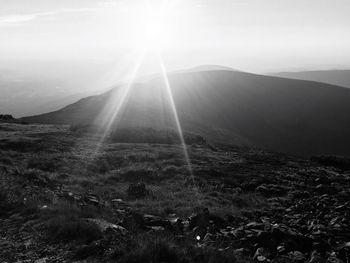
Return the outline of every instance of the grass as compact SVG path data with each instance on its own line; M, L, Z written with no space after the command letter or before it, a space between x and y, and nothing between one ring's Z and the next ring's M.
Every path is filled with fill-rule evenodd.
M218 251L217 249L209 248L198 248L194 240L178 241L174 239L174 238L165 234L148 234L143 236L135 236L131 237L130 243L132 250L127 248L123 251L117 250L118 262L125 263L190 263L194 262L199 263L214 263L218 262L223 263L229 263L248 262L250 261L242 259L240 260L236 259L231 250L227 251Z
M40 155L29 158L28 162L27 163L27 168L30 169L39 169L43 171L52 172L58 171L59 169L62 165L62 156L56 154L52 155L44 154L46 155Z
M98 226L92 223L87 221L86 218L96 218L101 217L101 211L93 207L88 207L80 208L74 205L67 203L60 203L42 210L40 214L41 219L45 222L49 239L50 239L56 242L70 241L74 241L80 243L89 243L102 237L102 234Z
M85 206L81 207L72 203L63 202L61 197L56 194L60 188L81 196L92 194L98 196L99 200L108 202L119 197L128 209L141 213L166 216L173 213L185 218L206 206L214 214L224 218L227 214L238 215L246 211L262 209L266 204L265 198L253 191L260 182L258 176L240 168L241 162L232 162L226 151L214 150L203 144L194 146L187 145L192 165L193 175L189 171L181 146L176 144L124 143L109 142L99 145L97 138L87 134L83 135L68 131L32 136L31 140L20 138L3 141L0 133L1 157L0 163L18 168L19 172L11 176L11 186L16 186L20 191L18 199L28 198L22 213L31 217L35 217L43 223L47 240L61 244L78 244L83 246L77 253L77 258L96 257L101 256L102 251L98 244L103 235L97 226L87 221L86 218L103 218L110 222L117 222L117 217L111 212L110 207L100 208ZM170 236L159 236L147 233L143 238L136 233L114 247L117 262L175 262L202 262L206 263L223 262L237 262L230 253L198 248L189 240L182 244ZM128 189L131 183L145 183L148 194L137 199L128 197ZM252 189L236 192L232 190L254 180L258 180ZM8 205L5 197L0 193L0 207ZM226 181L225 188L219 186ZM99 152L94 153L100 145ZM29 126L22 129L33 129ZM123 205L117 209L124 209Z
M2 150L10 151L11 150L15 151L28 152L33 151L33 152L41 150L42 148L39 141L31 139L20 139L17 138L13 139L6 139L0 140L0 146Z
M8 200L8 196L7 192L3 189L0 189L0 216L2 216L6 214L12 207L9 203Z
M120 261L126 263L151 263L156 262L173 263L180 262L180 259L184 256L182 251L176 247L174 243L170 240L168 238L156 236L154 237L148 237L150 236L142 237L141 236L134 240L135 244L133 245L134 249L124 255Z
M47 228L50 238L55 240L55 242L60 241L75 241L83 243L89 243L96 240L102 238L102 234L99 228L95 224L87 222L81 219L73 217L69 215L60 215L52 219L47 222Z

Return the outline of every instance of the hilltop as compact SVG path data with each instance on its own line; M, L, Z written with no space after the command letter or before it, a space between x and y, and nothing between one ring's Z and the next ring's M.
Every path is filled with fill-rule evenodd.
M253 147L301 155L327 154L350 155L350 124L349 120L350 112L350 89L317 82L287 79L226 70L207 71L175 73L169 74L169 82L174 102L180 122L184 131L200 134L210 141ZM39 115L22 118L22 121L51 124L91 124L103 127L108 126L113 130L117 127L127 128L138 127L149 127L159 129L176 129L174 114L166 83L162 77L158 76L148 80L131 85L119 86L101 95L88 97L57 111Z

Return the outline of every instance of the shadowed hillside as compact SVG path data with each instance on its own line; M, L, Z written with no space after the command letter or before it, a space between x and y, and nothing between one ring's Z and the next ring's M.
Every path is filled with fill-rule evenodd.
M350 90L341 87L315 82L278 78L233 71L205 71L201 72L175 73L169 75L169 81L179 117L183 130L200 134L210 141L226 142L300 154L337 154L350 155L350 124L349 120L350 112ZM155 78L132 86L126 97L124 105L115 118L111 112L116 112L125 91L126 87L119 87L101 95L83 99L58 111L36 116L24 118L21 120L40 123L71 124L91 123L107 127L108 120L113 119L112 127L148 127L159 129L176 127L168 94L164 80L160 76Z
M271 75L279 77L283 77L287 78L305 80L322 82L345 87L350 88L350 70L324 70L320 71L312 71L290 72L284 72L271 74Z

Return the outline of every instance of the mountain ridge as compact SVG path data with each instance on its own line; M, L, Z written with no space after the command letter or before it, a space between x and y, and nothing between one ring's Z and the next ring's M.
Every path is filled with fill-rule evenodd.
M223 71L219 70L181 73L169 73L168 78L180 122L184 130L199 133L210 140L241 145L245 145L277 151L306 155L315 154L335 154L350 155L350 141L347 136L350 132L350 125L348 121L350 114L350 107L347 103L350 99L350 90L342 87L311 81L296 80L267 76L235 71ZM167 128L177 129L165 83L161 78L157 77L142 83L133 84L127 97L127 102L112 123L112 128L121 127L151 127L160 129ZM85 98L60 110L46 114L22 118L23 121L74 125L84 123L103 125L104 119L108 119L108 108L116 108L122 96L123 85L100 95Z
M305 80L321 82L344 87L350 88L350 70L315 70L311 71L307 71L289 72L280 72L268 74L268 75L287 78Z

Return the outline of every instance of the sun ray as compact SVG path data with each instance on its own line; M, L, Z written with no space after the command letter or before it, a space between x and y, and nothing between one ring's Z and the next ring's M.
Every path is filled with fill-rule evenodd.
M103 131L103 134L101 139L104 140L110 131L116 120L121 110L126 103L127 98L133 85L143 61L144 53L142 53L137 60L134 69L132 70L131 77L127 84L121 87L121 93L119 98L119 93L118 93L111 98L112 102L112 108L108 111L110 111L106 119L103 123L102 127Z
M179 134L181 145L183 149L184 156L185 158L188 171L190 174L194 187L195 193L197 200L198 203L201 204L201 200L200 199L198 186L196 184L193 172L192 166L187 147L184 137L182 128L179 119L171 88L168 76L162 56L158 53L159 64L161 68L161 72L164 82L170 105L175 121L176 126L178 134Z
M109 100L111 103L112 107L107 109L101 111L100 114L105 115L102 121L98 121L98 126L99 128L96 134L99 138L93 150L91 150L90 159L94 159L101 151L104 142L111 131L113 125L115 125L115 121L117 118L126 102L128 96L137 76L139 69L141 66L143 61L144 53L141 53L136 61L135 65L131 71L131 77L126 85L122 86L121 96L119 98L120 92L116 95L110 97Z

